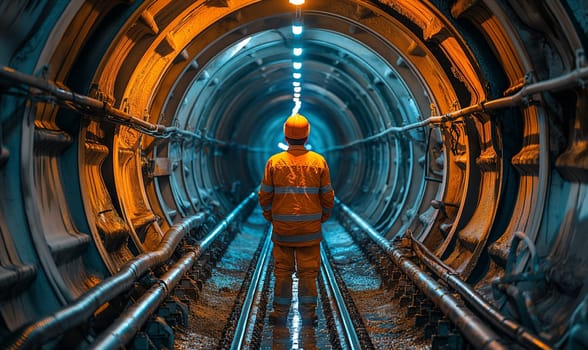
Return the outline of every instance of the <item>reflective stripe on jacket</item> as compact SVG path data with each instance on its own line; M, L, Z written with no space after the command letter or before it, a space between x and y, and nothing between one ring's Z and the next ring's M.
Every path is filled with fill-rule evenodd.
M263 216L273 224L273 238L274 243L290 246L305 246L315 244L321 241L321 223L327 220L334 205L334 192L331 185L329 169L324 158L317 153L307 150L301 145L291 145L287 151L273 155L267 162L259 193L259 203L263 210Z

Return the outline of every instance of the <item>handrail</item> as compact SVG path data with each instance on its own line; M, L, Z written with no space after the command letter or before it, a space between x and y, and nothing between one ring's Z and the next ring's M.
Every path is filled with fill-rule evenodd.
M322 152L327 152L340 150L375 140L390 134L400 133L417 128L426 126L432 124L438 124L476 113L481 112L498 109L512 107L522 104L528 104L527 97L534 94L547 91L556 91L578 85L582 86L588 78L588 67L581 67L573 70L568 73L558 77L523 86L515 93L509 96L487 101L482 101L476 104L451 112L441 115L432 116L414 123L409 124L399 127L394 126L386 129L374 135L342 145L328 148Z
M344 149L346 148L355 146L359 144L364 143L375 140L386 135L394 133L400 133L417 128L426 126L430 124L437 124L443 122L447 120L445 116L432 116L428 118L411 124L400 127L391 127L371 136L345 144L345 145L331 147L324 150L323 152L327 152Z
M139 117L132 115L114 107L108 102L73 92L65 88L62 88L48 81L13 69L4 65L0 65L0 77L21 83L45 92L59 100L70 102L65 107L76 110L81 109L85 112L91 112L106 116L106 120L115 122L132 128L138 131L157 138L168 138L172 136L177 135L181 138L211 142L221 145L229 145L229 142L219 140L203 135L199 132L193 132L178 128L148 122ZM242 145L235 145L236 146L247 147Z

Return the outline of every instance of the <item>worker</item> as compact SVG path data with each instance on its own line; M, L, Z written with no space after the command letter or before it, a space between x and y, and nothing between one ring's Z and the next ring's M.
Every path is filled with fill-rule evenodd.
M320 265L320 244L322 237L321 224L329 218L334 204L334 191L331 184L329 168L324 158L317 153L307 150L305 146L310 132L310 125L307 119L298 113L288 117L282 128L289 149L271 156L267 162L259 192L259 202L262 209L264 218L272 223L272 234L275 284L272 310L270 314L270 321L275 324L282 324L286 322L290 307L292 295L292 274L296 273L299 285L298 290L299 309L303 324L316 324L317 287L316 282Z

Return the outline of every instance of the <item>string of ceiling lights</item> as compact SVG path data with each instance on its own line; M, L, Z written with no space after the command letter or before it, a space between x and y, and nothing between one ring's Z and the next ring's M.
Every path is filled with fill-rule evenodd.
M304 4L305 0L289 0L289 3L296 6L295 16L292 25L292 32L293 36L292 45L292 56L293 54L292 65L293 70L292 74L293 100L294 106L290 115L297 114L301 108L302 104L301 93L302 95L302 56L303 52L302 43L303 21L300 6ZM278 147L283 150L288 150L288 145L283 142L279 142ZM306 149L311 149L310 143L305 145Z
M292 50L293 57L292 64L293 72L292 74L293 80L292 84L293 88L293 97L294 107L292 111L292 115L296 114L301 109L302 103L301 97L302 91L302 55L303 51L302 46L302 38L303 24L301 7L300 6L304 4L305 0L289 0L290 3L296 6L295 18L292 25L293 43Z

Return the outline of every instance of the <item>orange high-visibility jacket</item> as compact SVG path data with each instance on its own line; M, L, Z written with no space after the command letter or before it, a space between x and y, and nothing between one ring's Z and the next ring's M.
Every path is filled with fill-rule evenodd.
M334 205L334 192L331 185L329 169L325 159L317 153L306 150L303 145L290 145L288 151L283 152L273 155L267 162L259 193L259 202L263 210L264 217L273 224L273 230L272 239L274 243L289 246L307 246L319 243L322 238L321 223L327 220Z

